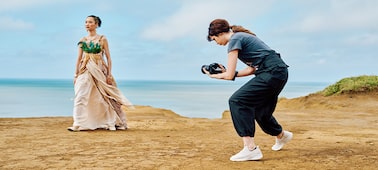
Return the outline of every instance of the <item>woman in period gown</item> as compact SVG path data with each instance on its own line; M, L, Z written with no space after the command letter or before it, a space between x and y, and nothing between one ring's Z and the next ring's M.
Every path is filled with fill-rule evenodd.
M104 35L98 35L96 32L97 27L100 27L101 21L99 17L92 15L86 18L85 25L89 35L81 39L78 44L78 58L76 66L76 70L74 80L74 85L75 95L73 113L73 126L68 128L68 130L73 131L102 129L115 130L117 129L122 130L127 129L126 114L122 109L122 105L133 109L132 105L117 87L114 79L111 73L111 68L112 64L107 40ZM106 57L106 63L104 59L104 54Z

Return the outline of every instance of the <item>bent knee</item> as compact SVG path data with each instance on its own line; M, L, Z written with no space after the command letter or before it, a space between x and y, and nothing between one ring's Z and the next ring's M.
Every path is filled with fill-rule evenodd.
M241 100L239 98L235 96L231 96L228 101L228 102L230 105L233 104L237 103Z

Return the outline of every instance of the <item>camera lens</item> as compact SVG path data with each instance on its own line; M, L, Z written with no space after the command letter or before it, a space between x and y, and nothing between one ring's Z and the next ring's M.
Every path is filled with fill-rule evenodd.
M206 69L204 70L209 71L209 66L207 65L203 65L201 68L201 72L204 74L206 74L203 69Z

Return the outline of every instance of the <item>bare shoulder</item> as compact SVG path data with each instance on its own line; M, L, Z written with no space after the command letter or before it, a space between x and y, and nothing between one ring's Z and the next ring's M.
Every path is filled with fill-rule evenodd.
M100 35L100 39L103 40L107 40L107 37L104 35Z

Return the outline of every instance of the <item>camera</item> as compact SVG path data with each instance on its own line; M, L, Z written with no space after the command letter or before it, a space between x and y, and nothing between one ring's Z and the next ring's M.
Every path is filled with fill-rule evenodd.
M202 70L204 69L210 73L211 74L218 74L223 72L221 67L220 66L220 65L224 67L222 68L226 68L221 64L215 63L213 63L208 65L204 65L201 67L201 71L203 74L207 74Z

